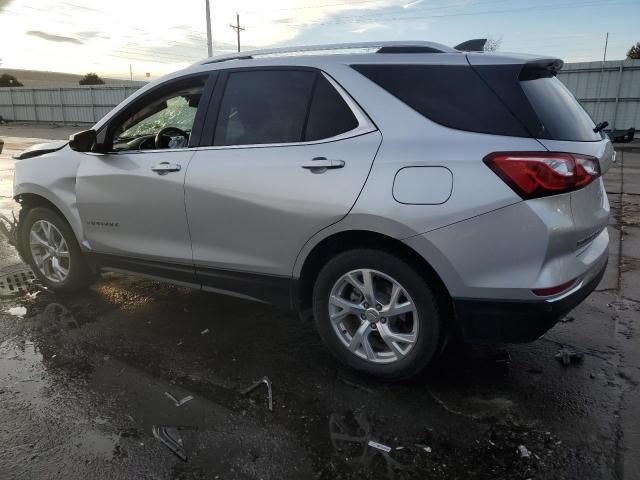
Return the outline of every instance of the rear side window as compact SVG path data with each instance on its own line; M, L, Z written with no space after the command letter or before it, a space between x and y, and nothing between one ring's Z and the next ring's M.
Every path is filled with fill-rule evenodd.
M343 98L323 75L315 71L295 70L248 70L229 73L220 107L213 145L220 146L284 143L319 140L336 136L354 129L359 125L357 119Z
M528 132L487 85L469 66L431 65L396 65L352 65L353 68L380 86L418 112L431 120L447 127L474 132L513 136L529 136Z
M215 146L281 143L300 142L314 83L316 73L308 71L251 71L231 72L228 77L220 109L214 140Z
M521 87L544 127L549 137L556 140L577 141L594 141L601 140L601 135L593 131L595 126L592 119L577 101L571 92L554 76L549 75L545 77L520 81Z
M305 141L310 141L333 137L354 129L358 126L358 121L353 113L342 97L323 75L318 75L309 112L304 138Z

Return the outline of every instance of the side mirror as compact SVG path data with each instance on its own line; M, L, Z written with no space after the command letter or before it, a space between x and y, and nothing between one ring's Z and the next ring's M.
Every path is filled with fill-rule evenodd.
M72 150L80 152L99 152L97 141L96 131L91 129L83 131L70 135L69 140L69 145Z

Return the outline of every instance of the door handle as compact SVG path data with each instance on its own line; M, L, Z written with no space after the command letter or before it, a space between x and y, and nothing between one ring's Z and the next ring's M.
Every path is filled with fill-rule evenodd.
M345 166L345 162L342 160L330 160L324 157L316 157L309 161L302 163L302 168L308 169L315 173L321 173L329 169L336 169L341 168Z
M168 162L162 162L152 167L151 166L151 170L161 175L165 175L170 172L177 172L181 170L181 165L177 164L171 164Z

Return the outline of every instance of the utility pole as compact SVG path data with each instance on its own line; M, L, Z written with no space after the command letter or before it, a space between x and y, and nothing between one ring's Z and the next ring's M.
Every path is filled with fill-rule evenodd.
M132 69L132 64L129 65L130 69L130 79L132 82L133 78Z
M210 7L210 0L205 0L206 4L206 19L207 35L207 39L208 57L213 57L212 38L211 26Z
M241 51L240 42L240 32L245 30L245 28L241 28L240 25L239 15L240 14L236 13L236 24L235 26L231 24L230 23L230 27L236 31L237 35L237 49L239 53Z
M603 61L603 65L606 60L607 49L608 45L608 39L609 33L607 32L606 34L604 50Z

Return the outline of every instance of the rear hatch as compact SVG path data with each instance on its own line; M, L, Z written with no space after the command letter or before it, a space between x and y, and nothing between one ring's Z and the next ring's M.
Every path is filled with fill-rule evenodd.
M601 174L605 174L611 166L614 152L610 141L604 134L594 131L595 123L566 87L555 77L563 62L557 59L535 58L525 61L480 54L469 54L468 58L471 65L509 108L532 136L548 151L585 155L596 158L600 166ZM607 225L610 207L600 178L585 186L570 193L572 214L575 226L575 249L579 250L587 246Z

